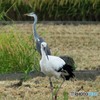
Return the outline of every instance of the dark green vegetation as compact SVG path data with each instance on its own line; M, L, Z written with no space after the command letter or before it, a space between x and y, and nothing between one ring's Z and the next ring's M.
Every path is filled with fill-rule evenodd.
M100 0L0 0L0 20L26 20L26 18L22 15L25 13L34 11L38 16L39 18L39 20L85 20L100 21Z

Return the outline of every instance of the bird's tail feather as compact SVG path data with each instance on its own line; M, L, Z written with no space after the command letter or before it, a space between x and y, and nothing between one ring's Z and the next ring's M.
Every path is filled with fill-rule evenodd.
M75 77L75 75L74 75L72 66L68 65L66 65L63 67L64 68L62 69L67 71L69 75L64 75L67 81L68 80L71 78Z
M66 56L60 56L61 60L62 58L66 63L68 65L72 66L72 69L75 70L76 69L76 65L74 59L72 57Z

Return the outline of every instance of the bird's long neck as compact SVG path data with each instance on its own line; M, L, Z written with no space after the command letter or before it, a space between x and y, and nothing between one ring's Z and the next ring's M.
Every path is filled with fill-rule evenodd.
M47 61L47 59L48 61L47 56L45 52L41 46L41 49L42 59Z
M37 35L36 28L37 20L37 16L35 14L34 18L33 29L33 31L35 40L39 38L38 33Z

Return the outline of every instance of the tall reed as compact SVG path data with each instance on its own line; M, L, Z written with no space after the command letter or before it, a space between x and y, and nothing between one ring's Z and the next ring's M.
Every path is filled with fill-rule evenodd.
M1 0L0 3L0 18L1 20L5 19L8 20L12 19L19 20L26 20L24 16L23 18L23 14L28 12L32 12L33 11L37 13L40 20L99 20L100 22L100 9L99 4L100 6L100 0L15 0L17 1L13 0Z
M32 40L32 35L28 34L21 34L11 33L5 34L7 33L1 33L0 36L0 73L4 73L19 72L23 72L27 71L28 72L35 69L38 70L39 70L39 57L38 53L36 53L35 47Z

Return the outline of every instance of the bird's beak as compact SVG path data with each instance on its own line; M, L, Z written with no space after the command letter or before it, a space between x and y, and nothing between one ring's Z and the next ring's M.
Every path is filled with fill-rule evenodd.
M24 16L28 16L27 12L25 15L24 13Z

